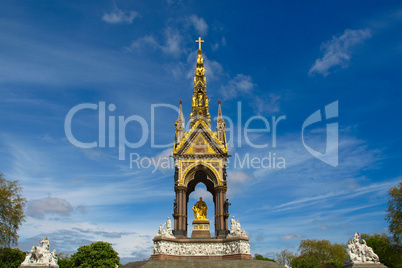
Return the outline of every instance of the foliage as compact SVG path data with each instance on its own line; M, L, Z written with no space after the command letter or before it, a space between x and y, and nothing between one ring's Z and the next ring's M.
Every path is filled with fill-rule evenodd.
M59 268L73 268L71 258L70 256L61 252L59 253L56 254L58 261Z
M115 264L121 266L120 259L117 252L112 248L111 244L106 242L99 241L89 245L81 246L76 253L71 256L71 261L72 267L77 268L84 268L101 267L108 268L106 267L115 268Z
M389 196L388 206L387 210L386 219L389 223L389 231L393 234L395 241L402 245L402 240L401 242L402 236L402 181L401 183L400 181L399 186L391 187L388 192Z
M316 258L311 254L303 254L293 259L291 263L291 267L294 268L313 268L320 267L320 263L318 259Z
M22 221L25 221L24 208L27 200L21 197L22 188L19 185L19 181L9 181L4 178L2 173L0 176L0 247L4 247L11 248L11 246L16 245L18 240L18 236L17 232Z
M295 255L294 253L289 251L290 250L284 249L286 250L282 250L281 252L276 254L276 257L277 263L284 266L285 264L289 266L290 266L293 259L297 257Z
M291 267L296 268L302 268L334 267L342 267L347 257L345 249L345 245L335 243L333 244L327 240L308 240L302 240L299 246L300 255L292 260Z
M390 268L402 268L402 247L400 244L394 243L390 237L383 233L384 234L373 234L375 235L362 234L361 237L366 240L368 246L372 248L374 252L378 255L380 262Z
M271 259L267 257L263 257L263 256L259 254L255 254L255 255L254 259L256 260L271 261L276 263L277 262L273 259Z
M15 268L19 267L24 260L26 256L26 252L22 251L17 248L13 249L14 248L4 248L0 249L0 268Z

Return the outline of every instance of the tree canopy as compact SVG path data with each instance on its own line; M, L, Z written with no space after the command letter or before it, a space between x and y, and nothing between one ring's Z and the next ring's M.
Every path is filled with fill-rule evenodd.
M402 268L402 246L395 243L387 235L383 233L384 234L373 234L375 235L362 234L361 237L366 240L368 246L372 248L374 252L378 255L380 262L387 266L389 268Z
M83 268L102 267L106 268L108 267L113 268L117 265L121 265L120 260L116 251L112 248L111 244L106 242L99 241L89 245L81 246L76 253L72 255L70 260L73 267L78 268Z
M400 182L398 186L392 187L388 190L389 197L386 219L389 223L389 231L393 234L394 238L397 243L401 244L402 232L402 182Z
M22 189L19 185L19 181L9 181L4 178L2 173L0 175L0 247L4 247L9 248L14 245L17 245L18 240L18 236L17 232L22 222L25 221L24 208L26 203L26 199L21 196Z
M254 259L257 260L269 261L274 262L276 263L277 262L273 259L266 257L262 256L264 255L259 254L255 254L255 255Z
M291 264L291 263L295 257L296 257L294 253L286 249L284 250L280 251L282 252L276 254L276 259L278 263L279 264L284 266L285 264L289 266L290 268Z
M26 256L26 252L22 251L18 249L10 248L4 248L0 249L0 268L18 268L24 260Z
M299 247L300 255L294 259L291 263L291 267L296 268L307 268L330 267L342 267L347 257L345 249L345 245L335 243L333 244L327 240L302 240Z

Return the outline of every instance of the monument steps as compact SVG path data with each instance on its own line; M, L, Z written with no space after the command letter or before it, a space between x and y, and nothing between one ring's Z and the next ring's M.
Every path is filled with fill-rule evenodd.
M120 267L123 268L139 268L137 267L146 268L203 268L207 267L216 268L241 268L245 267L258 268L262 268L266 267L271 268L281 268L285 267L271 261L251 260L167 260L151 260L149 261L145 261L131 262Z

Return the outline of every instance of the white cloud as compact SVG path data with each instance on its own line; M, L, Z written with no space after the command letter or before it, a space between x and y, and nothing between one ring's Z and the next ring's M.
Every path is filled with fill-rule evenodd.
M196 200L198 201L200 197L202 197L204 201L212 201L212 194L209 192L204 188L197 187L191 195L191 198Z
M226 46L227 42L226 44L226 40L224 36L223 38L222 36L221 41L220 43L219 41L212 45L212 50L215 51L221 46Z
M229 180L233 182L240 183L244 183L250 180L251 178L251 176L250 175L240 171L238 172L236 172L228 171L228 180Z
M251 93L251 92L255 85L253 84L251 76L246 75L242 74L237 74L235 78L229 81L228 85L224 86L221 87L221 92L223 97L226 99L236 98L237 97L239 93Z
M208 26L204 19L202 18L200 18L196 15L191 15L189 18L190 23L191 23L199 35L206 35L208 31Z
M366 39L371 37L370 29L366 28L368 29L354 30L346 29L344 33L339 37L335 36L329 41L321 45L321 49L325 55L323 57L316 60L314 64L309 71L309 75L312 75L316 73L319 73L325 76L329 75L329 69L336 66L340 66L343 68L347 67L351 57L352 52L351 49L356 45L362 42Z
M168 54L176 55L177 56L182 52L181 47L182 37L178 30L169 27L165 29L165 33L166 43L162 46L161 47L162 51Z
M47 197L47 198L40 199L34 200L30 200L27 205L26 215L36 218L43 219L45 215L49 213L53 213L65 216L69 215L72 211L73 209L70 203L66 200L58 198Z
M290 234L292 235L288 235L281 237L281 240L286 241L292 240L299 239L303 237L301 234Z
M113 24L131 24L133 20L137 17L138 17L139 13L135 11L132 11L124 12L121 10L117 8L114 9L114 10L109 13L105 13L102 18L105 22Z
M256 95L255 100L252 104L258 114L263 114L264 112L273 113L278 112L279 110L279 101L281 97L280 96L273 93L270 93L267 97L265 96L257 96Z
M149 35L139 38L132 42L130 46L126 48L129 51L134 52L138 52L143 49L157 49L162 51L163 53L171 55L176 57L180 55L183 51L182 46L182 42L183 38L179 31L175 29L169 27L164 30L164 36L165 43L163 44L159 42L153 35Z
M157 48L160 46L154 37L150 35L148 35L140 38L132 42L128 50L133 51L131 52L140 50L144 48Z

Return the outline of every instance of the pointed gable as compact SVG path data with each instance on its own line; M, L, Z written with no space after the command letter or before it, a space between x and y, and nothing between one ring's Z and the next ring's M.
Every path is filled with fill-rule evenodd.
M215 133L211 131L204 121L198 120L193 126L183 139L174 150L174 154L178 154L195 155L199 154L202 155L211 155L215 154L218 155L227 154L227 150L223 144L219 141Z

